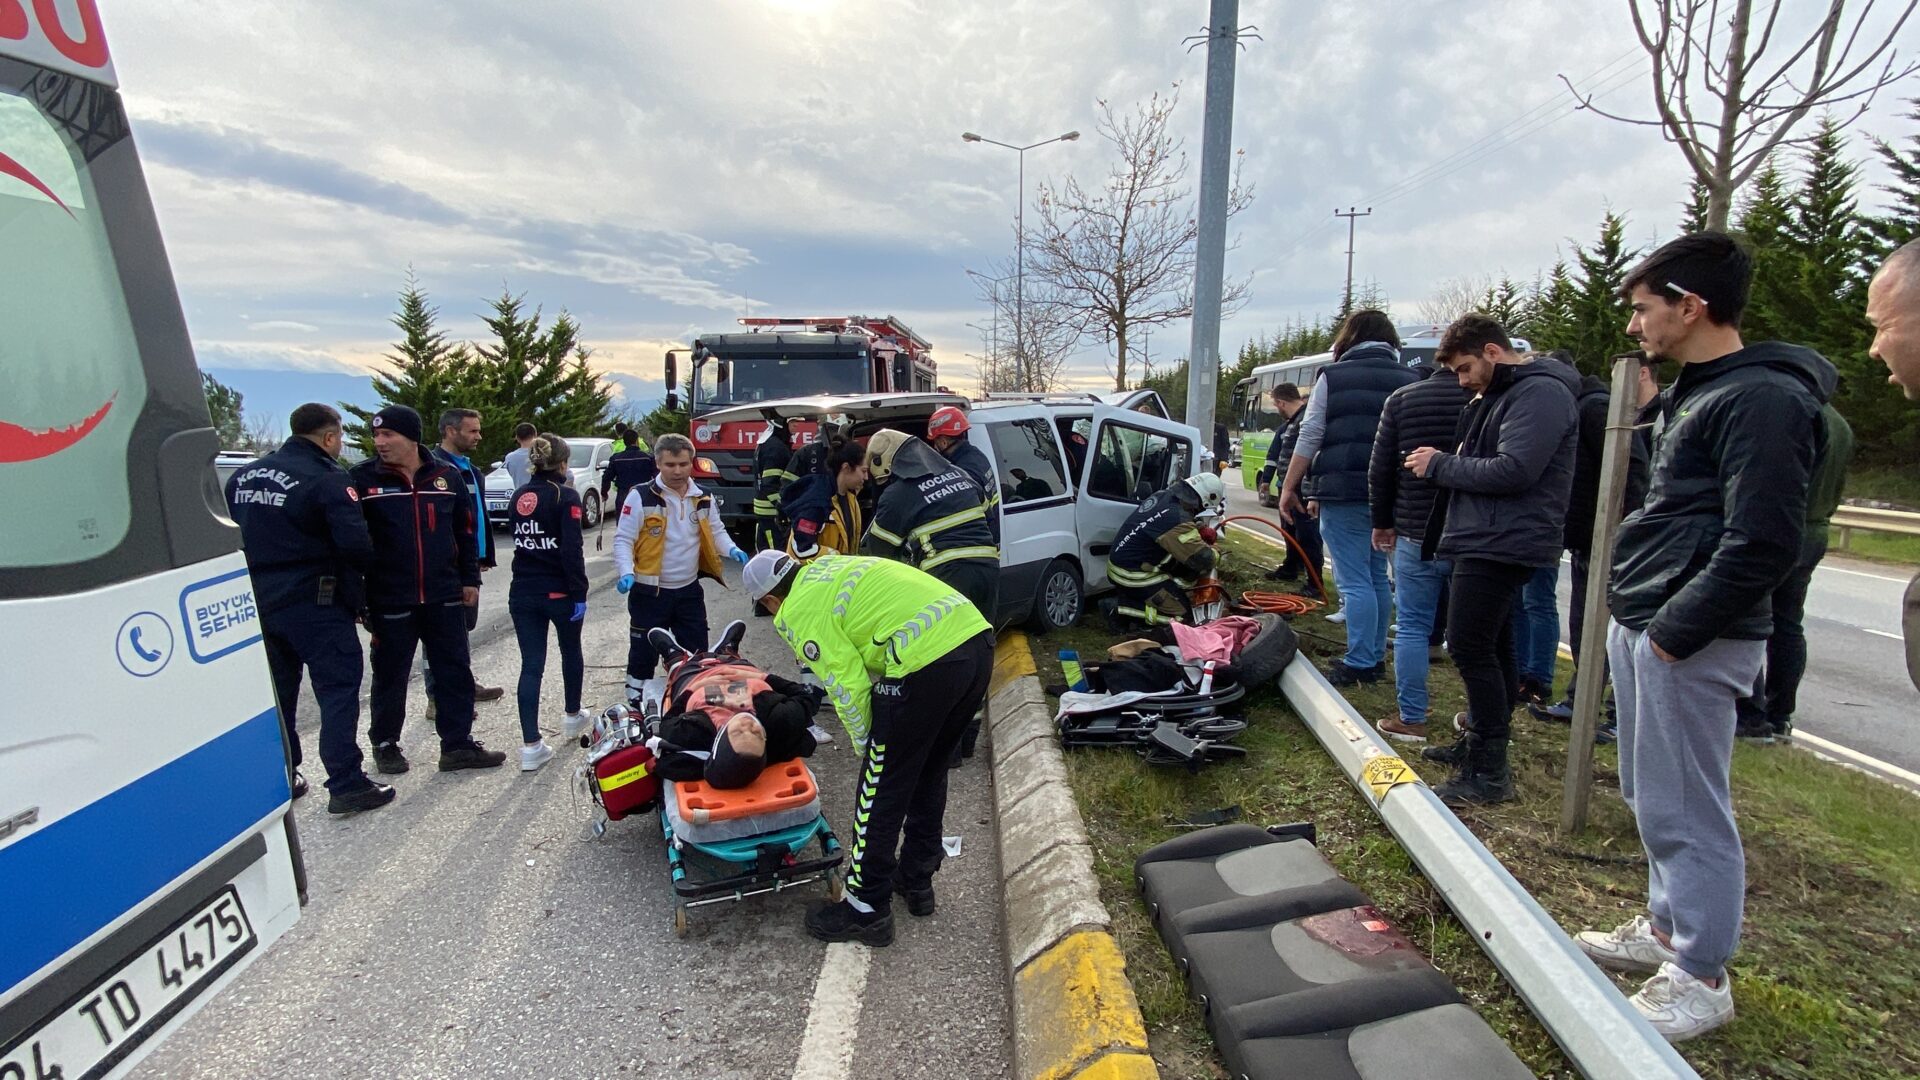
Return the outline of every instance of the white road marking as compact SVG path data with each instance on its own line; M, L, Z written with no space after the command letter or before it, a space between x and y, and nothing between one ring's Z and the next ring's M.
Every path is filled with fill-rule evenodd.
M1872 628L1858 627L1862 630L1867 633L1897 641L1903 641L1902 634Z
M828 946L809 1009L808 1018L792 1080L845 1080L850 1074L872 951L866 946L850 943L835 943Z
M1920 775L1890 763L1796 728L1792 734L1792 740L1796 744L1833 757L1843 762L1855 765L1898 782L1912 790L1920 791Z
M1830 566L1823 563L1818 568L1819 570L1856 576L1902 585L1907 584L1907 579L1894 577L1834 566Z

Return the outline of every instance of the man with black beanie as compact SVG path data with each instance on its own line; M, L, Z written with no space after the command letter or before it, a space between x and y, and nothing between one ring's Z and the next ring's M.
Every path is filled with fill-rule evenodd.
M377 556L366 572L372 667L370 740L378 773L404 774L411 766L398 744L405 713L407 686L417 644L437 671L435 723L441 739L440 770L499 767L505 752L487 750L471 738L475 696L467 639L466 609L478 601L480 574L475 545L475 505L457 470L424 451L421 416L408 406L384 407L371 421L376 454L350 472Z

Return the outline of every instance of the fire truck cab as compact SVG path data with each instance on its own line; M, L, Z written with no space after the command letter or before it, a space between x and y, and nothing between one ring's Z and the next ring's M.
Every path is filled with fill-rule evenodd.
M743 525L751 519L755 453L766 423L758 419L707 423L708 414L769 401L801 397L935 391L937 371L930 344L895 317L838 316L834 317L759 317L739 319L744 331L701 335L691 345L690 431L696 448L695 479L720 500L723 516L731 524ZM794 447L812 440L815 424L802 420L791 426ZM666 380L670 394L679 388L675 351L667 353Z

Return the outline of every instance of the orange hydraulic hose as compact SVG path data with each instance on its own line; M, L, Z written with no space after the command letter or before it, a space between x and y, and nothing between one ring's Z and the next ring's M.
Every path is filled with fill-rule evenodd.
M1285 615L1296 615L1309 613L1324 607L1324 600L1316 600L1295 594L1251 591L1243 592L1241 599L1244 605L1257 611ZM1226 517L1221 524L1243 521L1260 524L1278 533L1290 550L1298 548L1297 541L1276 521L1255 515L1244 514ZM1308 575L1316 590L1324 597L1325 589L1319 571L1304 559Z

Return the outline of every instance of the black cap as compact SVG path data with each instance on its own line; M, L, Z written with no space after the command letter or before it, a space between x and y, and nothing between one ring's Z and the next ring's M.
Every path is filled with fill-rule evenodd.
M423 423L419 413L410 407L402 405L390 405L376 413L371 422L371 427L376 431L384 429L406 436L416 442L421 442L423 435Z

